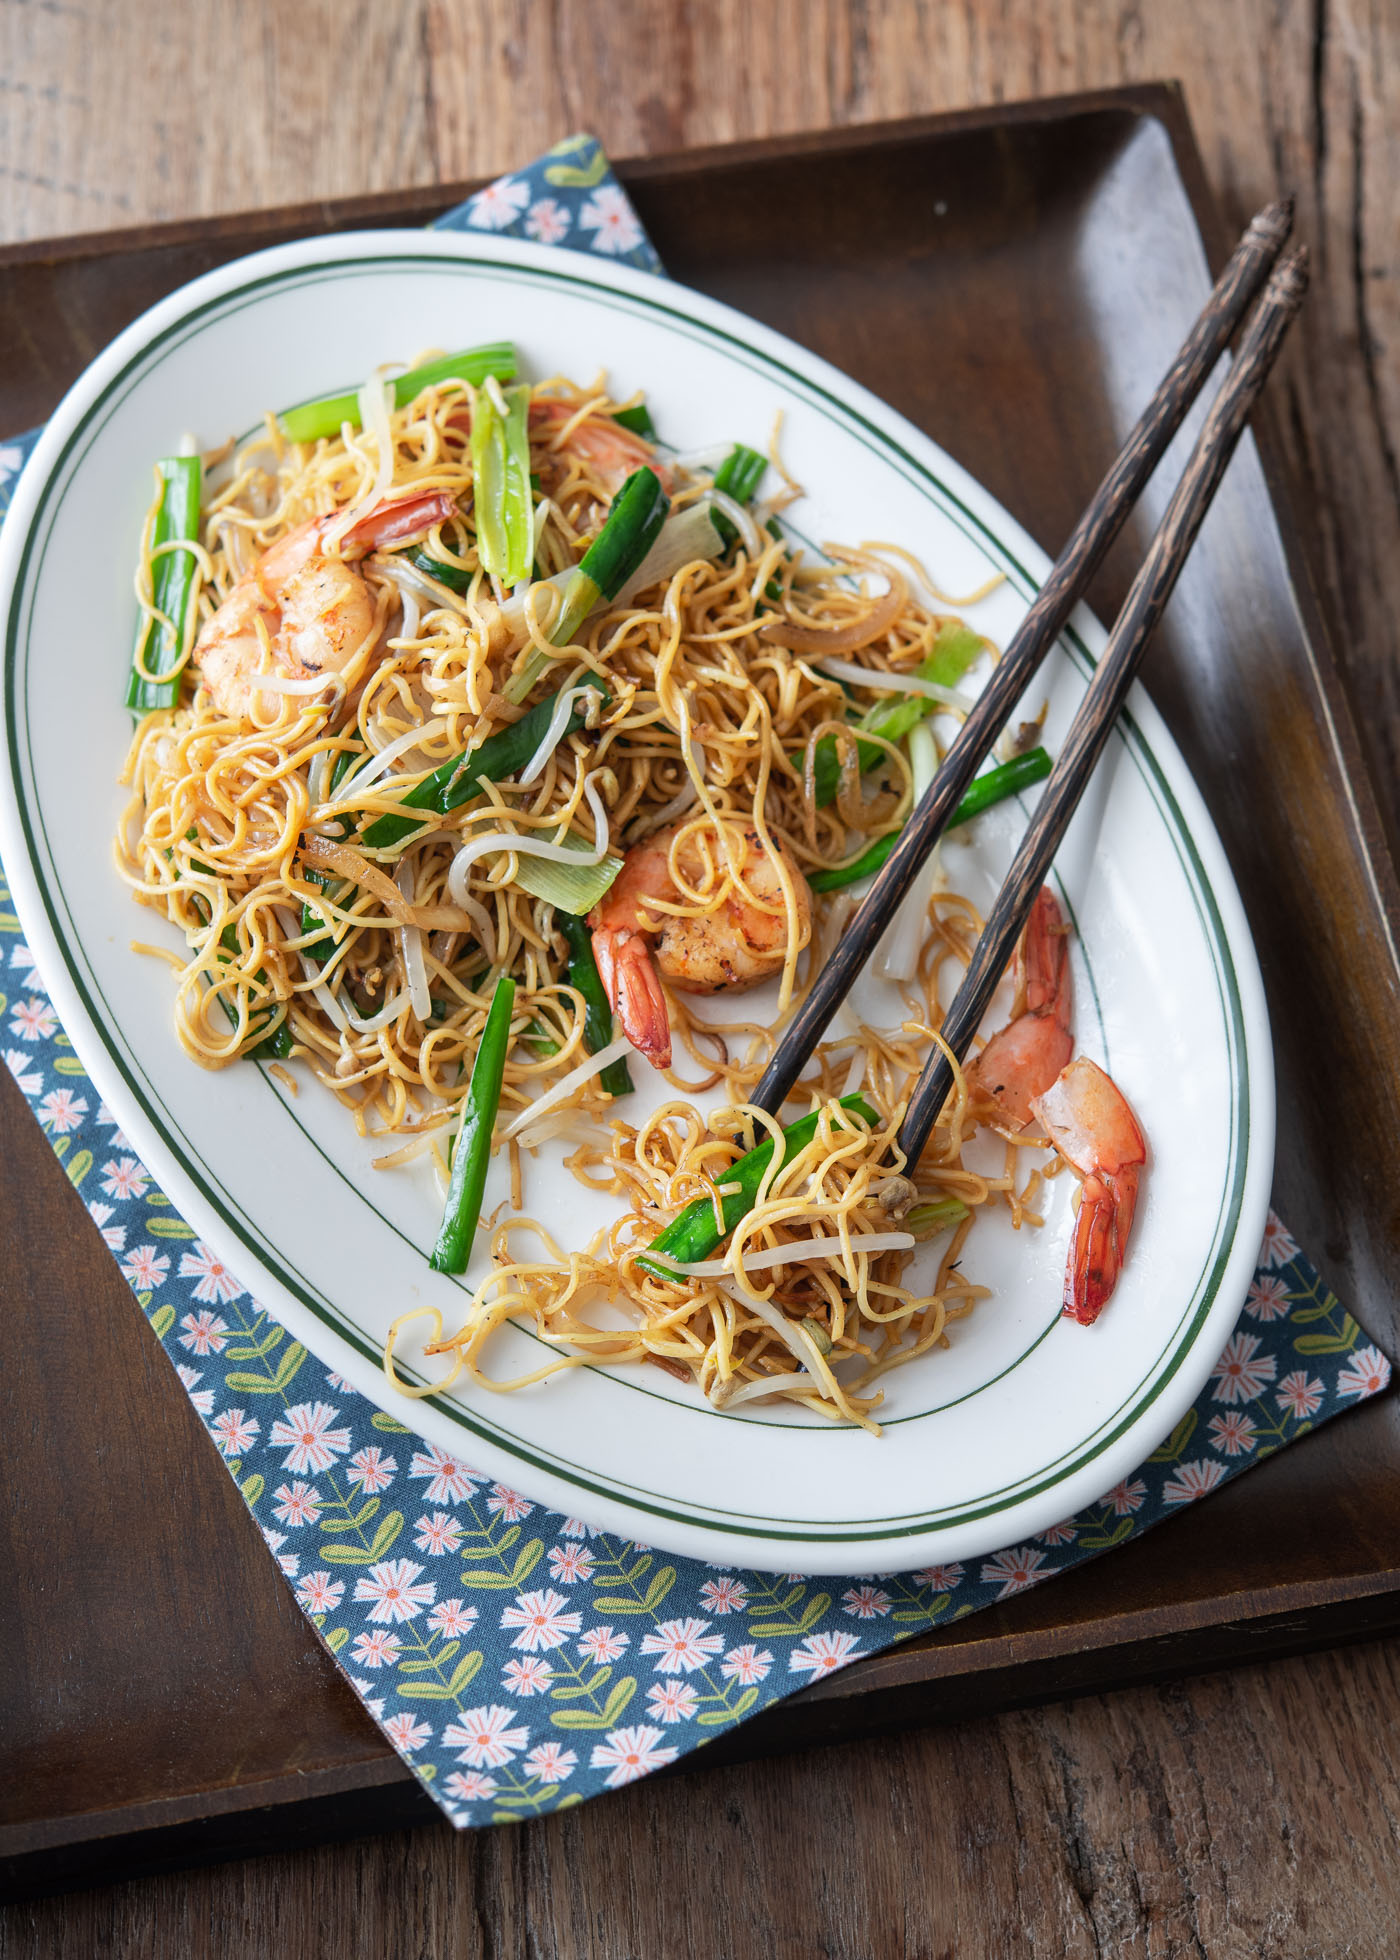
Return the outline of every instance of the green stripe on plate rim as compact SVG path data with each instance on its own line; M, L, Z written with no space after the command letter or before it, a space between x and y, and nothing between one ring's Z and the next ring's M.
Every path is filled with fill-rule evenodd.
M1120 717L1120 735L1166 823L1215 963L1231 1072L1230 1170L1204 1267L1172 1332L1135 1389L1100 1423L1097 1433L1017 1482L949 1512L926 1511L815 1529L801 1520L733 1514L688 1502L682 1509L618 1478L599 1479L584 1467L536 1449L443 1397L424 1398L458 1427L494 1443L523 1464L634 1509L684 1525L702 1524L740 1538L782 1536L796 1543L837 1545L883 1538L894 1540L976 1521L1032 1499L1102 1455L1152 1405L1180 1369L1218 1294L1238 1227L1249 1156L1249 1080L1242 1002L1222 919L1197 849L1160 764L1132 716ZM696 320L657 297L620 293L609 284L563 268L544 271L466 254L450 257L410 254L323 261L319 266L263 275L181 317L114 376L68 438L48 478L23 549L4 645L9 758L17 793L21 779L19 727L21 615L32 619L31 568L43 519L57 511L59 479L114 412L122 396L213 314L236 314L268 291L372 275L384 268L517 280L528 285L581 288L597 302L644 317L659 316L684 336L716 344L755 373L782 375L785 384L893 467L985 553L1023 599L1037 589L1026 568L994 531L943 480L861 412L773 354L759 352L726 329ZM53 875L36 881L54 940L98 1040L139 1107L210 1209L295 1301L377 1368L382 1355L337 1308L268 1246L255 1224L207 1178L196 1148L165 1109L158 1092L114 1038L112 1017L97 1010L100 984L90 968L80 971L72 949L79 941L66 895ZM32 864L41 862L29 798L16 794L18 812ZM1081 636L1071 625L1061 643L1084 674L1096 664ZM54 900L56 885L72 931L63 929ZM832 1427L833 1439L862 1432ZM939 1411L930 1410L898 1421L923 1420ZM45 834L44 862L55 871ZM22 644L27 672L28 632Z

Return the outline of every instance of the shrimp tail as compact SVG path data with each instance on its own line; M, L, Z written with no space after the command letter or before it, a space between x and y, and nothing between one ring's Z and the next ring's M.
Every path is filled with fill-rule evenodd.
M629 1040L657 1069L664 1070L671 1066L672 1046L667 1003L647 940L642 934L622 928L596 928L592 934L592 948L603 986Z
M1113 1293L1121 1271L1136 1202L1139 1175L1137 1167L1126 1167L1115 1175L1097 1173L1085 1178L1064 1280L1063 1314L1082 1326L1092 1325Z
M1063 1313L1083 1326L1092 1325L1113 1292L1121 1270L1135 1211L1141 1171L1146 1162L1146 1142L1131 1108L1112 1078L1085 1057L1069 1064L1046 1092L1034 1099L1032 1106L1055 1148L1081 1178L1081 1193L1063 1289Z
M456 498L447 491L435 491L404 499L382 501L354 524L341 538L341 549L344 556L422 538L436 525L447 521L456 511Z

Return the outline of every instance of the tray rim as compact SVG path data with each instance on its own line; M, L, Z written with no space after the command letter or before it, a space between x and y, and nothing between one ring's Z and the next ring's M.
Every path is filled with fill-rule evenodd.
M1085 1651L1130 1656L1207 1627L1237 1628L1234 1652L1202 1659L1178 1652L1156 1665L1103 1668L1096 1680L1029 1689L1020 1702L1131 1684L1383 1633L1400 1625L1400 1567L1334 1579L1301 1581L1136 1614L1137 1631L1107 1616L1083 1625L994 1632L966 1673L1011 1675ZM615 172L629 189L753 162L908 146L958 133L1124 112L1162 126L1212 273L1228 255L1229 233L1200 152L1179 81L1162 80L706 146L658 155L613 160ZM1297 484L1287 463L1273 405L1266 402L1254 418L1253 433L1343 800L1391 963L1400 987L1400 840L1388 833L1357 735L1355 703L1337 655L1311 552L1296 510ZM87 1881L70 1870L47 1880L37 1859L32 1882L23 1875L28 1857L64 1845L112 1843L133 1833L158 1841L184 1821L294 1812L363 1791L400 1791L412 1778L385 1742L382 1755L239 1786L187 1792L98 1811L0 1826L0 1897L19 1897ZM429 185L0 245L0 272L30 265L62 265L237 238L241 252L294 228L342 229L416 222L422 212L461 200L488 178L447 185ZM887 1684L906 1692L957 1675L939 1659L962 1644L932 1632L871 1658L831 1682L805 1688L735 1734L724 1760L802 1745L801 1740L769 1743L767 1729L825 1703L855 1704ZM407 1818L367 1819L362 1810L326 1822L307 1843L388 1827ZM122 1873L207 1861L221 1854L220 1844L203 1841L192 1850L121 1866ZM1015 1687L990 1708L1018 1706ZM696 1767L721 1760L719 1750L707 1750ZM1278 1621L1279 1637L1250 1640Z

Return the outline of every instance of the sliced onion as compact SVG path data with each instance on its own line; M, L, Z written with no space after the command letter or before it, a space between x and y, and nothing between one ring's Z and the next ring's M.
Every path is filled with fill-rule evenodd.
M816 1257L835 1258L845 1253L846 1245L839 1236L818 1235L811 1238L746 1254L743 1263L746 1273L766 1270ZM910 1232L893 1232L853 1235L848 1243L854 1251L872 1254L912 1248L916 1241ZM735 1270L725 1258L697 1262L675 1263L674 1270L680 1276L699 1278L735 1278Z
M872 643L886 632L906 603L907 587L905 580L889 566L858 554L844 554L846 562L867 566L888 578L888 589L867 614L842 626L827 628L806 627L792 621L776 623L761 630L759 639L784 646L795 652L824 656L854 651Z
M468 618L468 610L461 595L426 575L399 554L376 554L368 563L372 569L387 578L398 587L402 599L410 593L432 610L446 608Z
M510 1122L501 1134L504 1142L515 1138L598 1074L631 1051L631 1045L626 1036L620 1036L578 1065L534 1102L529 1105Z
M527 834L497 830L481 833L465 842L456 853L449 870L447 884L449 897L460 906L468 896L467 881L471 869L480 858L503 852L577 866L600 864L610 849L608 819L597 790L594 773L585 776L584 789L595 823L595 839L592 849L581 849Z
M403 924L399 933L404 969L414 1013L420 1022L426 1024L431 1016L432 1006L424 950L423 930L415 925ZM409 859L400 862L395 881L405 900L411 905L413 867Z
M690 474L703 473L714 474L732 452L732 444L717 444L677 454L673 460L673 467Z
M476 933L480 949L491 957L491 951L496 942L496 926L486 908L469 894L460 908ZM437 946L434 942L429 946L433 957L441 963L446 964Z
M716 1383L708 1398L714 1408L725 1410L749 1401L772 1395L788 1394L821 1393L821 1384L804 1368L795 1374L738 1382L733 1376L726 1383Z
M419 926L427 930L462 930L471 923L460 906L414 906L409 904L391 878L351 847L323 837L304 839L301 850L303 860L327 866L372 893L399 923Z
M377 1032L399 1017L405 1006L411 1005L410 997L407 992L399 992L372 1017L362 1018L349 1008L344 1009L345 1017L353 1031L365 1034Z
M822 658L816 664L833 678L872 690L923 696L965 714L974 706L974 698L914 674L880 672L838 659Z
M678 572L696 561L712 561L721 555L725 544L712 520L710 502L703 498L667 518L639 568L624 584L611 603L614 610L629 605L637 593L663 581L668 584Z
M760 556L764 546L758 528L749 510L726 492L711 487L700 501L721 512L735 528L751 558Z

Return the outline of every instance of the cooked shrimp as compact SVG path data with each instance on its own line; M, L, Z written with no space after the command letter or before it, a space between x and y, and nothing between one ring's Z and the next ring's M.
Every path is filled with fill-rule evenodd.
M1085 1057L1068 1065L1050 1088L1033 1100L1033 1109L1057 1150L1081 1178L1080 1200L1064 1283L1063 1312L1082 1325L1092 1325L1113 1291L1121 1270L1136 1203L1141 1170L1146 1161L1146 1143L1132 1110L1110 1076Z
M1064 1283L1064 1313L1083 1325L1091 1325L1112 1293L1120 1271L1135 1206L1140 1169L1147 1157L1143 1136L1129 1105L1109 1076L1088 1059L1072 1060L1072 994L1066 930L1057 902L1047 886L1037 896L1017 953L1017 999L1025 1004L966 1070L973 1094L991 1101L1001 1127L1019 1132L1035 1117L1045 1126L1052 1144L1082 1179L1079 1208Z
M669 1067L671 1050L669 1022L661 977L683 992L712 993L725 989L744 990L776 975L783 968L794 926L800 949L810 938L811 910L808 884L786 845L776 837L770 852L754 827L739 830L743 854L735 876L711 828L688 820L652 834L627 853L621 873L600 905L589 916L594 952L606 990L630 1040L658 1069ZM680 838L676 869L691 891L704 890L710 868L719 878L716 893L699 908L679 889L671 864ZM788 902L774 852L787 871L795 912L790 925Z
M966 1071L970 1089L993 1102L1002 1127L1019 1131L1030 1121L1032 1099L1050 1088L1073 1054L1072 991L1066 928L1057 902L1047 886L1038 892L1017 952L1017 998L1025 1006L994 1036Z
M256 684L268 672L263 651L269 651L281 676L294 682L344 671L374 631L375 610L369 589L352 561L375 548L419 536L450 516L455 506L451 496L440 492L378 506L343 534L337 556L320 549L332 518L311 519L279 538L239 580L199 633L193 656L216 707L226 715L248 718L256 694L263 713L274 713L279 691Z
M671 487L670 471L659 461L652 445L608 417L588 416L570 431L565 448L580 453L612 494L636 469L645 466L655 471L668 495ZM529 419L532 439L548 442L549 450L564 461L564 450L556 449L555 434L578 414L579 403L544 396L531 402Z

